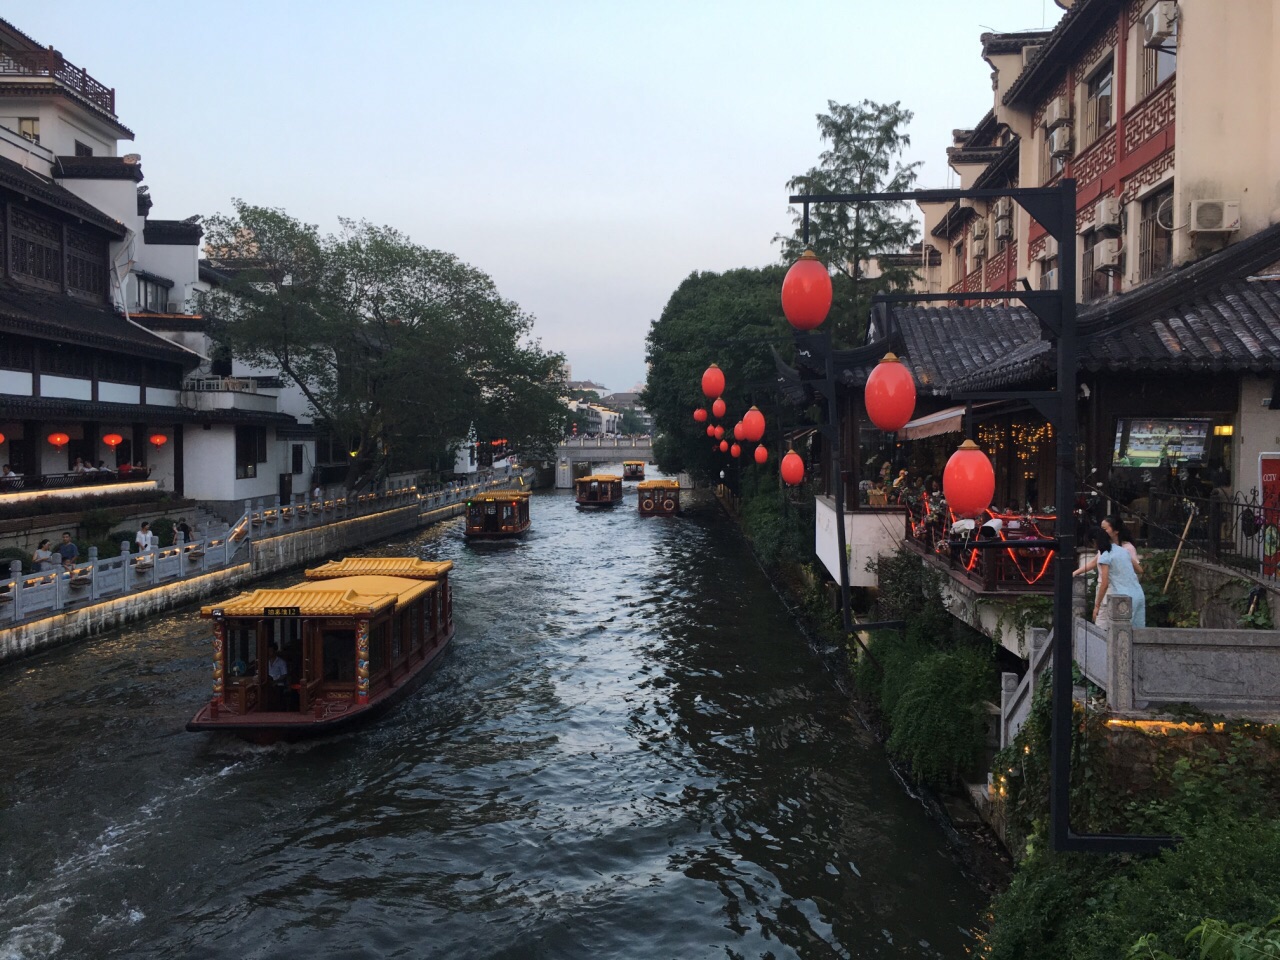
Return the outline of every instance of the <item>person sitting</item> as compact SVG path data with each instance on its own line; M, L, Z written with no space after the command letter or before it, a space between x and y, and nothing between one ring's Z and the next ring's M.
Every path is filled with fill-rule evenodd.
M118 465L117 472L121 479L127 479L133 470L132 466L127 460Z
M277 710L287 709L288 699L288 665L277 648L272 646L268 666L268 677L270 685L271 703L271 708Z
M72 472L79 474L83 474L89 469L82 458L76 457L72 467Z

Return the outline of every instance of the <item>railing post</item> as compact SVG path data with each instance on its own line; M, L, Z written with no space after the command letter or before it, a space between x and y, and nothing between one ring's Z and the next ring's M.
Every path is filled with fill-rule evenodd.
M12 560L9 565L9 573L14 582L11 588L12 597L13 621L22 620L23 612L22 592L23 588L22 571L22 563L18 560Z
M97 546L90 546L88 552L88 561L90 565L90 600L95 602L98 598L98 572L97 565L99 558L99 552Z
M1108 596L1104 601L1108 618L1108 673L1111 689L1107 689L1107 699L1111 709L1117 712L1128 712L1134 710L1133 671L1133 629L1132 625L1133 601L1131 597L1119 593Z
M1000 748L1003 749L1007 747L1012 739L1007 728L1011 705L1019 684L1019 678L1016 673L1008 672L1001 672L1001 701Z

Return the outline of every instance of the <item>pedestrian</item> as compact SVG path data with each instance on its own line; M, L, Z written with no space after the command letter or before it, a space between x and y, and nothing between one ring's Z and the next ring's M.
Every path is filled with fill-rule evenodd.
M179 537L183 543L190 543L193 538L193 533L192 529L184 518L180 518L175 525L175 542L179 542Z
M313 501L318 501L322 499L322 488L318 483L314 488L312 492L312 497Z
M69 570L73 567L78 557L78 548L72 539L72 535L69 531L62 534L62 541L56 550L64 567Z
M1136 628L1145 627L1145 595L1129 554L1123 547L1113 544L1108 533L1100 528L1094 531L1094 544L1098 552L1097 568L1099 572L1099 578L1094 607L1094 621L1104 627L1110 619L1104 616L1105 608L1104 603L1109 595L1128 595L1132 601L1132 626Z
M135 537L135 542L138 548L139 552L145 552L150 547L151 539L150 523L143 520Z
M1140 578L1143 572L1140 556L1125 525L1118 515L1113 514L1106 517L1100 522L1100 528L1108 537L1111 543L1123 547L1130 557L1136 575ZM1080 575L1097 568L1099 559L1095 556L1073 571L1073 576Z
M40 573L50 571L54 569L54 564L52 560L53 554L51 546L51 542L48 538L44 538L39 543L32 556L33 566L34 572Z

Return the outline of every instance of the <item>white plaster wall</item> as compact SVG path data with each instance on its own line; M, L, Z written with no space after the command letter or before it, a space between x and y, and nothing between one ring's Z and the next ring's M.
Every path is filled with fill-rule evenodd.
M275 497L279 491L279 473L291 472L291 464L285 459L289 454L288 444L276 441L273 430L268 430L267 463L257 464L257 476L238 480L235 476L235 428L228 424L216 424L206 431L201 425L184 425L184 496L195 499L224 501Z
M33 375L29 372L0 370L0 394L32 396Z
M41 395L45 397L54 397L83 400L90 400L92 395L92 384L90 380L47 375L41 375L40 382Z
M173 490L175 477L175 444L174 431L182 427L160 427L147 430L147 438L153 434L162 434L168 437L168 442L160 446L155 446L144 437L145 451L135 451L135 463L141 454L145 464L151 468L149 479L154 482L159 490Z
M99 400L103 402L138 404L140 400L140 388L136 385L99 381Z
M868 561L897 551L904 537L904 520L901 513L860 511L845 514L846 542L849 548L849 586L874 587L878 582L874 572L867 569ZM816 497L815 502L815 553L835 582L840 582L840 571L836 561L839 555L835 512L833 502L826 497Z
M171 245L138 243L137 248L135 269L140 269L173 281L175 285L170 291L170 298L179 304L177 312L186 312L186 301L190 298L198 280L199 244L183 245Z
M1262 400L1271 398L1273 385L1270 377L1245 377L1241 383L1239 420L1235 425L1231 466L1233 489L1247 493L1254 487L1260 488L1258 457L1262 452L1280 452L1280 409L1274 410L1262 406Z
M14 113L6 101L4 113L0 114L0 155L42 176L51 177L51 167L54 154L41 144L32 143L18 134L18 114Z
M132 229L138 230L140 221L137 215L137 184L132 180L104 179L64 179L59 177L58 183L95 208ZM59 172L55 165L55 177ZM71 151L58 151L65 154Z

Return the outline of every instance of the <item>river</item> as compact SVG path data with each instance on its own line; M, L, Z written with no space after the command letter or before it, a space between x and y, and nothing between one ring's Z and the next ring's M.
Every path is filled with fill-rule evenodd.
M185 733L183 725L210 690L208 624L191 608L0 669L0 958L389 958L686 958L965 957L985 896L958 865L939 827L894 779L880 747L851 714L732 526L712 507L671 519L638 517L631 485L623 505L612 513L579 513L567 491L534 494L531 533L517 544L469 546L456 519L367 553L454 560L456 639L439 672L409 701L360 731L303 745L256 747L222 735Z

